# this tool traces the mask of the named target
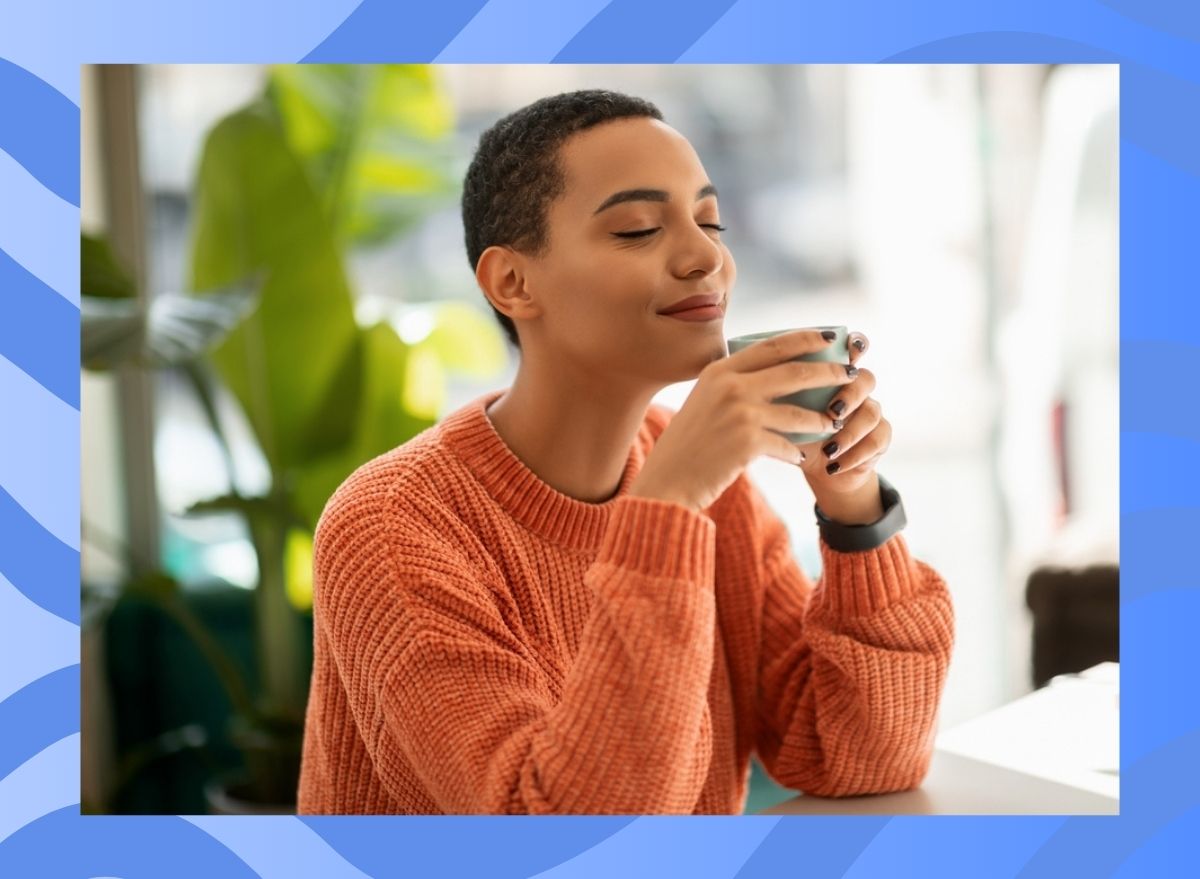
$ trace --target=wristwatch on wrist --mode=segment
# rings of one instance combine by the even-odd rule
[[[877,473],[884,512],[882,517],[871,524],[849,525],[836,522],[824,515],[815,503],[814,510],[821,536],[830,547],[840,552],[857,552],[871,550],[880,546],[906,526],[907,522],[899,492],[881,475]]]

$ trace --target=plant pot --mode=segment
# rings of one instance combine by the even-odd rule
[[[283,803],[262,803],[250,798],[251,787],[245,774],[240,772],[212,779],[205,784],[204,792],[209,814],[214,815],[295,815],[297,806],[295,802]]]

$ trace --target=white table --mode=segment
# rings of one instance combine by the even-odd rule
[[[1077,675],[1061,676],[1043,688],[977,718],[939,734],[929,774],[917,790],[882,795],[841,798],[824,798],[801,795],[766,810],[761,814],[1119,814],[1119,667],[1117,663],[1104,663]]]

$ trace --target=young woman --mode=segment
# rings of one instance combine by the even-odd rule
[[[299,792],[300,813],[741,813],[752,752],[781,785],[825,797],[914,788],[926,774],[955,631],[951,601],[943,578],[908,552],[900,496],[874,469],[892,439],[867,369],[789,360],[830,343],[814,330],[788,333],[727,356],[722,317],[731,300],[737,269],[721,237],[718,196],[692,146],[645,100],[593,89],[545,98],[502,119],[483,135],[466,177],[462,205],[468,256],[480,287],[521,357],[515,382],[459,408],[434,427],[357,470],[328,501],[315,539],[315,655]],[[788,532],[743,471],[762,454],[799,464],[815,495],[823,568],[817,584],[805,576],[791,555]],[[833,384],[843,386],[827,414],[770,402],[784,393]],[[692,378],[698,382],[678,413],[650,402],[660,388]],[[793,446],[780,431],[838,431],[826,445]],[[865,337],[852,334],[852,364],[867,348]]]

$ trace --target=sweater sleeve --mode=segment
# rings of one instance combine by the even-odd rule
[[[664,501],[625,497],[617,500],[598,555],[584,577],[595,599],[573,663],[559,687],[553,685],[537,660],[506,623],[500,603],[457,554],[415,521],[392,544],[387,565],[374,569],[381,582],[354,583],[354,559],[330,553],[321,558],[318,576],[326,593],[371,589],[374,605],[369,614],[331,621],[338,666],[356,665],[365,672],[358,687],[348,687],[374,765],[385,786],[402,784],[397,766],[407,762],[443,812],[454,814],[691,813],[706,778],[712,747],[707,695],[713,650],[715,523],[707,516]]]
[[[787,528],[752,487],[752,502],[764,536],[763,605],[759,660],[757,752],[769,776],[781,785],[816,796],[845,796],[906,790],[918,786],[927,774],[932,754],[938,708],[954,642],[954,614],[945,581],[928,565],[911,557],[903,534],[896,534],[876,549],[840,553],[821,539],[822,575],[815,586],[792,557]]]

